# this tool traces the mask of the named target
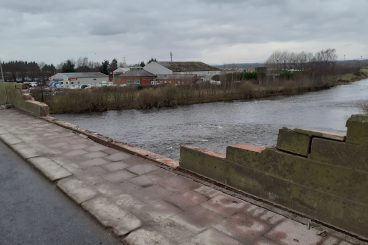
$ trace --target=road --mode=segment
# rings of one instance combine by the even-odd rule
[[[0,141],[0,245],[33,244],[41,245],[46,244],[50,245],[55,244],[119,244],[118,240],[109,232],[105,230],[91,217],[79,207],[65,196],[56,186],[48,181],[38,172],[9,149],[9,148]]]

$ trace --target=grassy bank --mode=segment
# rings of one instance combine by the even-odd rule
[[[292,95],[325,89],[341,84],[359,80],[368,77],[368,70],[362,70],[361,72],[327,77],[320,77],[316,79],[283,80],[270,82],[263,84],[249,81],[229,86],[199,85],[183,87],[170,86],[155,88],[151,88],[139,90],[135,89],[115,88],[108,88],[84,90],[78,90],[66,91],[60,95],[52,96],[44,96],[44,100],[50,107],[51,113],[72,113],[95,112],[110,110],[137,109],[143,109],[169,107],[174,107],[180,105],[186,105],[211,102],[256,99],[279,95]],[[34,94],[39,99],[40,95]]]

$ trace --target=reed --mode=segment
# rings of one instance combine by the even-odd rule
[[[331,77],[319,77],[318,79],[302,78],[295,80],[279,80],[263,84],[258,84],[257,81],[250,81],[223,86],[211,85],[170,86],[140,89],[114,87],[106,88],[98,88],[83,90],[64,90],[60,94],[44,96],[45,102],[49,105],[51,113],[72,113],[99,112],[109,110],[142,109],[158,108],[211,102],[241,100],[249,100],[281,95],[292,95],[329,88],[343,82],[358,80],[357,76],[344,74],[343,76]],[[40,94],[34,93],[35,98],[40,98]]]

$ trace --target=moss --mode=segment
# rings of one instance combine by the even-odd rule
[[[294,153],[300,155],[307,156],[309,152],[311,138],[309,135],[301,133],[296,132],[296,131],[285,128],[279,130],[279,133],[277,143],[277,148],[284,151]]]
[[[368,143],[368,115],[352,115],[354,116],[350,117],[346,124],[347,128],[347,142],[354,144],[360,144],[367,145]]]
[[[22,85],[21,84],[13,83],[0,83],[0,104],[10,104],[19,109],[29,113],[36,116],[44,116],[48,114],[48,107],[44,104],[33,101],[26,101],[23,97],[22,89]]]
[[[333,165],[338,165],[355,170],[359,171],[368,172],[368,158],[367,149],[365,145],[348,144],[347,143],[315,138],[312,143],[310,158],[316,161],[323,162]]]
[[[227,183],[227,178],[229,167],[225,159],[214,155],[209,155],[209,154],[198,149],[187,147],[181,147],[180,152],[180,167],[191,171],[196,173],[207,177],[225,184]]]
[[[19,103],[22,98],[21,91],[21,84],[11,83],[0,83],[0,104],[6,104]]]

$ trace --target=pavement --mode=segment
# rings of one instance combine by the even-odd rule
[[[49,180],[50,189],[57,187],[83,209],[92,215],[105,228],[111,230],[123,244],[209,244],[213,245],[250,244],[363,244],[363,242],[347,235],[320,225],[307,225],[299,222],[283,211],[276,208],[271,209],[257,201],[237,195],[191,176],[146,159],[113,149],[95,142],[84,136],[41,119],[35,118],[12,109],[10,110],[0,110],[0,138]],[[12,215],[8,212],[16,212],[16,208],[8,211],[3,215]],[[49,200],[39,200],[47,206]],[[14,193],[19,191],[14,189]]]
[[[85,212],[52,185],[41,175],[26,162],[18,156],[4,144],[0,142],[0,244],[33,244],[37,245],[48,244],[120,244],[118,240],[109,232],[102,227]]]

